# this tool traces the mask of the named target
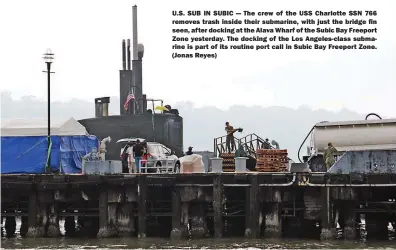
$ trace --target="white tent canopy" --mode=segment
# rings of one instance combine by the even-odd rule
[[[35,118],[31,119],[1,119],[1,136],[47,136],[47,119],[40,119]],[[84,126],[81,125],[78,121],[73,118],[61,122],[57,121],[51,121],[51,135],[67,136],[78,135],[88,135],[88,134]]]

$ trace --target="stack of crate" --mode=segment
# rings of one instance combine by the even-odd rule
[[[288,155],[287,150],[267,149],[258,149],[257,152],[257,156],[256,171],[263,172],[285,172],[289,170],[287,168],[288,164]]]
[[[232,153],[221,153],[220,156],[223,160],[223,172],[234,172],[235,170],[235,163],[234,154]]]

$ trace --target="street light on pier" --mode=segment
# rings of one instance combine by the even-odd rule
[[[50,136],[51,136],[51,132],[50,131],[51,127],[50,112],[50,74],[55,72],[51,72],[51,65],[54,60],[54,55],[50,48],[45,51],[43,58],[47,66],[47,71],[42,71],[47,73],[47,123],[48,121],[47,128],[47,135],[48,151],[46,169],[45,169],[47,173],[52,171],[51,170],[50,164],[51,162],[51,148],[52,144]]]

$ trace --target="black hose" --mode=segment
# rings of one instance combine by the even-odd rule
[[[373,116],[375,116],[379,118],[380,119],[382,119],[378,114],[374,113],[370,113],[366,116],[365,120],[369,119],[368,118],[368,117]]]
[[[301,162],[300,156],[300,152],[302,147],[306,141],[309,136],[312,132],[316,126],[313,126],[309,133],[307,135],[304,140],[300,146],[299,150],[298,151],[298,158],[301,164],[302,163],[304,162],[302,160]]]

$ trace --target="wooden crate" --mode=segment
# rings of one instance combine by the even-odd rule
[[[288,158],[286,157],[260,157],[256,160],[259,162],[279,162],[286,163],[288,162]]]
[[[256,165],[256,171],[261,172],[286,172],[287,170],[287,169],[284,163],[280,162],[268,162],[258,161]]]
[[[257,155],[286,155],[288,154],[287,150],[268,149],[257,149]]]

